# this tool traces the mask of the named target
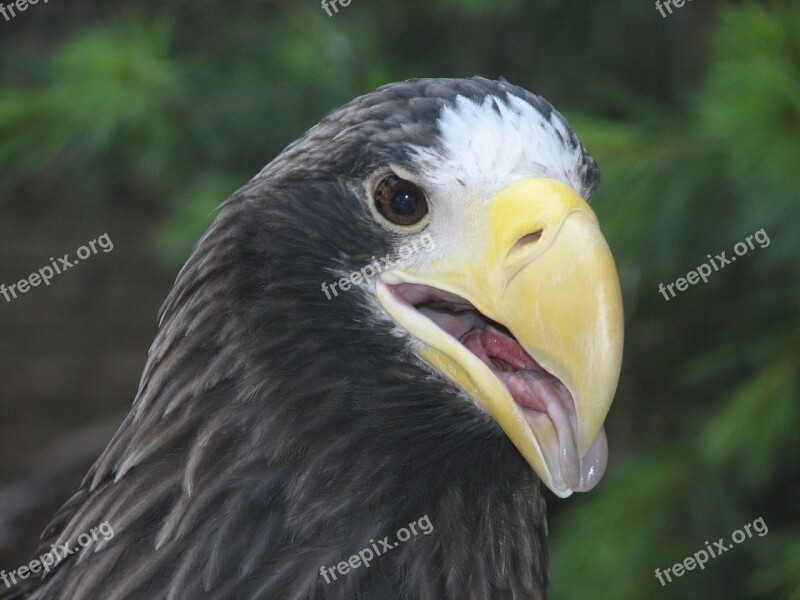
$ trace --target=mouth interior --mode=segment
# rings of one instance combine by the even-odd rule
[[[474,305],[459,296],[425,285],[405,283],[390,286],[395,298],[416,310],[457,341],[466,349],[480,359],[505,386],[514,402],[534,433],[555,484],[576,491],[585,491],[594,487],[604,473],[607,457],[605,431],[601,430],[591,448],[583,458],[578,457],[577,444],[578,425],[574,398],[560,380],[541,366],[523,347],[506,327],[482,314]],[[547,439],[552,439],[554,431],[558,443],[546,443]]]

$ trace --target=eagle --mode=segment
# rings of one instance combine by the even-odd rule
[[[415,600],[544,599],[548,591],[547,525],[543,486],[561,498],[593,488],[604,474],[608,453],[603,424],[619,382],[624,324],[620,286],[611,252],[588,201],[599,184],[599,168],[561,114],[543,98],[505,81],[474,79],[419,79],[386,85],[335,110],[286,149],[219,207],[213,222],[198,241],[161,310],[158,327],[131,411],[74,494],[47,525],[37,557],[0,587],[0,597],[36,600],[269,600],[340,599]]]

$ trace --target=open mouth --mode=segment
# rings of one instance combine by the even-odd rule
[[[564,384],[540,365],[505,326],[487,317],[468,301],[456,295],[426,285],[403,282],[386,285],[393,298],[405,311],[412,310],[426,319],[476,357],[503,384],[517,410],[534,434],[543,458],[557,486],[577,491],[589,491],[602,477],[607,463],[607,447],[605,434],[602,428],[585,456],[579,457],[577,448],[578,422],[574,398]]]

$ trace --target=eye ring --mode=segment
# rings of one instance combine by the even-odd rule
[[[376,208],[379,214],[393,224],[406,227],[419,223],[428,212],[428,203],[427,198],[423,190],[413,182],[403,179],[392,173],[380,179],[375,188],[373,195]]]

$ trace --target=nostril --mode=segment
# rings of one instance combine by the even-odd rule
[[[543,234],[543,229],[540,229],[532,233],[527,234],[518,239],[509,251],[506,260],[512,263],[517,261],[517,259],[529,258],[531,247],[539,241]]]
[[[534,243],[538,241],[541,237],[543,233],[542,228],[537,231],[526,235],[521,238],[516,242],[515,246],[522,246]]]

